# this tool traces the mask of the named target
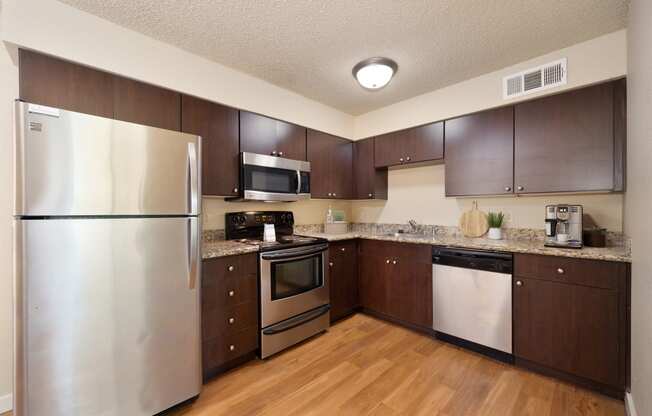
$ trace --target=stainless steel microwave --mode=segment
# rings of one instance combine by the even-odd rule
[[[301,161],[266,155],[242,152],[240,162],[240,179],[241,189],[239,197],[229,199],[232,200],[279,201],[288,202],[310,198],[310,163],[306,161]]]

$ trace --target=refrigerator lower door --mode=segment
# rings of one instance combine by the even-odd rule
[[[23,102],[16,102],[16,191],[15,212],[16,216],[78,216],[101,215],[198,215],[200,211],[201,142],[199,136],[79,113],[45,107]]]
[[[201,385],[199,267],[199,218],[195,217],[171,218],[79,219],[16,220],[16,321],[15,416],[125,416],[150,416],[199,394]]]

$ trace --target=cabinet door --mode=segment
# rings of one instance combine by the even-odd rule
[[[290,159],[301,160],[307,160],[306,156],[306,128],[293,124],[245,111],[240,111],[240,129],[241,151],[269,155],[275,155]]]
[[[445,164],[445,190],[446,196],[459,196],[509,194],[513,193],[513,161],[514,157],[513,106],[486,111],[446,121]]]
[[[237,196],[239,185],[239,135],[238,110],[197,98],[183,95],[182,102],[181,130],[187,133],[196,134],[202,136],[202,194],[214,196]]]
[[[311,174],[310,178],[311,184],[311,198],[331,198],[333,191],[333,176],[335,173],[332,163],[336,137],[318,131],[308,130],[307,149],[308,160],[311,165]]]
[[[353,162],[353,147],[352,142],[346,139],[335,137],[331,157],[331,178],[333,193],[333,197],[339,199],[351,199],[353,196],[353,182],[352,178]]]
[[[443,159],[444,155],[444,135],[443,122],[437,122],[396,132],[385,134],[377,137],[375,147],[375,167],[384,167],[433,160]]]
[[[357,252],[357,245],[356,241],[343,241],[345,242],[332,243],[329,250],[330,254],[329,266],[330,272],[331,322],[353,313],[358,304],[358,275]]]
[[[619,368],[619,308],[617,291],[548,281],[516,277],[513,290],[514,320],[514,350],[516,356],[561,371],[619,388],[620,377]]]
[[[181,98],[179,93],[142,82],[115,76],[114,81],[114,118],[120,120],[156,127],[172,130],[180,131],[181,123]]]
[[[516,192],[527,193],[581,191],[601,191],[614,189],[614,83],[607,83],[564,93],[515,105],[515,180]]]
[[[407,153],[404,157],[406,163],[422,162],[424,161],[439,160],[444,158],[444,122],[437,122],[417,127],[408,130],[408,135]]]
[[[113,118],[113,75],[35,52],[19,49],[19,95],[21,100],[28,102],[109,118]]]
[[[358,199],[387,199],[388,173],[387,168],[376,169],[374,163],[374,137],[353,142],[353,153],[354,157],[353,168],[353,173],[355,184],[354,198]]]
[[[389,287],[388,291],[390,315],[413,325],[432,328],[432,262],[431,258],[432,248],[428,245],[419,245],[399,243],[391,245],[392,259],[390,268]]]
[[[386,247],[385,243],[366,240],[360,241],[359,272],[359,293],[361,306],[368,309],[385,314],[389,314],[388,301],[388,291],[389,267]]]

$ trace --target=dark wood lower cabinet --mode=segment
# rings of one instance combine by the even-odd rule
[[[331,310],[330,314],[332,322],[354,313],[359,304],[358,291],[358,273],[357,240],[347,240],[349,241],[335,242],[330,244],[329,251],[329,269]]]
[[[515,275],[513,290],[514,334],[514,357],[544,370],[549,369],[554,375],[565,376],[573,381],[593,387],[613,395],[621,395],[626,386],[626,379],[629,342],[627,331],[622,328],[628,326],[627,304],[629,281],[628,269],[625,264],[527,255],[520,255],[515,257],[516,271],[523,270],[530,276]],[[600,268],[602,264],[602,270],[612,270],[613,276],[588,274]],[[540,265],[554,262],[559,261],[559,267],[549,271]],[[618,279],[618,285],[610,289],[613,279]],[[568,281],[562,280],[568,271]]]
[[[257,259],[255,253],[207,260],[203,261],[202,280],[202,348],[203,376],[205,380],[245,361],[253,357],[258,347],[258,314]]]
[[[360,244],[360,299],[362,307],[417,327],[432,328],[432,279],[431,246],[425,245],[362,240]]]

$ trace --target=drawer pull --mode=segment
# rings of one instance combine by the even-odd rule
[[[229,272],[233,272],[235,269],[236,268],[232,265],[229,265],[227,269]]]
[[[390,264],[391,260],[389,259],[387,259],[386,262],[386,264]]]
[[[235,295],[235,291],[234,290],[230,290],[228,293],[229,298],[230,297],[233,297]]]
[[[234,324],[235,320],[235,319],[231,317],[231,318],[228,319],[228,323],[230,324]]]
[[[340,249],[343,253],[344,252],[346,251],[346,247],[345,249],[344,247]]]
[[[333,267],[334,263],[332,262],[327,263],[329,264],[329,267]]]
[[[557,271],[557,274],[561,275],[565,274],[565,270],[562,268],[557,268],[556,273]]]
[[[521,287],[523,284],[524,283],[520,280],[517,280],[516,282],[516,286],[517,286]]]
[[[229,348],[230,351],[234,351],[235,350],[235,346],[234,345],[230,345]]]
[[[399,262],[397,260],[393,260],[392,263],[394,265],[395,265]]]
[[[372,198],[373,196],[372,192],[371,194],[370,192],[368,195],[369,198]]]

